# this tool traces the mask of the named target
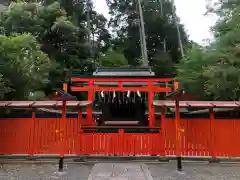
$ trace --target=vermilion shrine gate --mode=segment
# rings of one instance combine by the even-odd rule
[[[9,155],[34,156],[43,155],[68,156],[66,155],[77,156],[102,155],[111,156],[119,156],[142,155],[168,157],[178,155],[184,156],[221,157],[235,157],[240,156],[240,120],[238,117],[233,119],[229,116],[224,118],[218,119],[215,115],[214,109],[219,108],[239,108],[240,102],[198,101],[180,101],[175,113],[170,116],[166,113],[168,108],[176,108],[175,101],[161,100],[154,99],[156,93],[169,93],[175,90],[171,87],[166,87],[166,83],[173,83],[172,78],[162,78],[154,76],[130,77],[125,76],[117,77],[71,77],[72,86],[64,85],[65,91],[70,90],[70,92],[83,91],[88,92],[86,101],[69,100],[65,98],[52,101],[4,101],[0,102],[1,109],[27,109],[32,111],[31,116],[25,117],[4,117],[0,119],[0,153],[2,156]],[[190,113],[185,114],[178,111],[182,108],[202,108],[209,109],[208,117],[200,117]],[[61,115],[57,115],[46,117],[42,117],[39,113],[43,108],[61,110]],[[101,112],[95,113],[92,106],[97,104],[96,99],[98,99]],[[79,111],[74,115],[67,111],[73,107]],[[178,116],[180,124],[176,125],[176,120]],[[87,116],[83,116],[85,107]],[[124,111],[127,115],[123,117]],[[118,110],[122,113],[117,114]]]

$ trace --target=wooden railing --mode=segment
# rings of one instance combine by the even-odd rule
[[[174,119],[165,119],[164,125],[164,129],[159,129],[159,133],[134,133],[124,132],[124,128],[119,128],[118,132],[114,133],[85,133],[81,127],[81,123],[78,118],[65,119],[64,126],[60,126],[60,118],[16,118],[12,119],[8,118],[6,119],[0,119],[0,154],[4,155],[19,154],[26,154],[30,155],[39,154],[66,154],[89,155],[97,154],[106,155],[159,155],[161,156],[176,155],[175,148],[175,130]],[[240,119],[216,119],[211,124],[209,119],[181,119],[181,129],[183,130],[180,141],[181,147],[181,154],[185,156],[210,156],[214,157],[219,156],[235,157],[240,156]]]

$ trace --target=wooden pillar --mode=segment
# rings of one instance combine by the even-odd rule
[[[66,118],[66,110],[67,112],[66,108],[66,104],[67,104],[66,100],[63,100],[62,103],[62,120],[65,120]]]
[[[68,85],[69,84],[65,83],[63,85],[63,90],[66,92],[68,92]]]
[[[213,127],[215,117],[214,116],[214,112],[213,108],[211,108],[209,109],[210,117],[210,154],[214,160],[215,158],[216,160],[215,145],[214,147],[215,143],[214,128],[213,129],[214,125]]]
[[[33,125],[32,128],[33,128],[32,131],[32,142],[29,142],[33,144],[30,144],[31,150],[31,153],[30,151],[29,156],[33,156],[36,152],[36,146],[35,142],[36,142],[35,138],[37,138],[36,135],[36,125],[35,127],[36,123],[36,110],[34,107],[32,110],[32,118],[31,116]]]
[[[165,110],[166,108],[165,107],[161,107],[161,125],[162,139],[163,153],[164,157],[166,155],[165,142],[166,137],[165,139],[166,136],[166,128],[165,124],[166,126],[165,121]]]
[[[74,133],[76,133],[75,136],[78,142],[76,142],[76,152],[79,154],[83,154],[83,149],[84,151],[83,144],[83,134],[82,121],[83,117],[82,119],[82,108],[84,108],[80,106],[79,109],[77,121],[77,129],[76,127],[77,131]]]
[[[179,156],[180,154],[180,146],[179,148],[180,144],[180,114],[179,107],[180,109],[179,105],[179,101],[177,99],[175,102],[175,122],[176,138],[176,155]]]
[[[153,82],[148,82],[148,106],[149,122],[149,128],[154,128],[155,126],[155,111],[153,103],[154,99],[153,84]]]
[[[94,125],[93,118],[93,108],[90,106],[88,106],[87,109],[87,125],[90,126]],[[90,80],[92,81],[89,81],[89,85],[88,96],[88,101],[89,101],[93,102],[94,98],[94,81]]]
[[[78,116],[78,120],[77,127],[81,126],[80,127],[80,131],[81,130],[82,124],[82,107],[79,108]]]
[[[177,163],[177,167],[178,171],[181,171],[182,169],[182,161],[181,156],[180,141],[180,111],[179,100],[175,100],[175,121],[176,137],[176,149]]]
[[[62,114],[60,120],[60,129],[55,131],[57,132],[56,133],[60,134],[59,135],[60,145],[59,149],[60,147],[60,151],[59,155],[60,154],[58,166],[59,166],[59,172],[62,172],[63,170],[64,158],[65,150],[64,135],[65,127],[66,119],[66,115],[67,107],[66,109],[67,105],[65,104],[67,104],[66,100],[62,100]]]
[[[120,81],[119,80],[118,85],[120,88],[123,88],[123,83],[124,82]]]
[[[165,132],[165,107],[161,107],[161,126],[162,132]]]
[[[117,155],[119,156],[123,156],[125,152],[125,149],[123,148],[127,147],[123,145],[125,144],[124,138],[125,132],[124,134],[124,129],[119,129],[118,134],[118,142],[119,144],[117,150],[118,148]]]
[[[178,81],[174,81],[174,91],[178,91],[177,90],[179,87],[179,82]]]
[[[64,157],[65,150],[64,139],[65,130],[66,120],[66,115],[67,107],[66,103],[67,104],[66,100],[63,100],[62,103],[62,116],[60,122],[61,120],[60,125],[60,129],[59,133],[60,137],[60,142],[62,146],[60,154],[60,157]]]

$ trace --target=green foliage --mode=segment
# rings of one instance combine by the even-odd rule
[[[127,66],[128,64],[128,63],[123,53],[115,51],[111,49],[110,49],[105,53],[107,54],[102,55],[99,60],[101,65],[101,66],[108,67],[116,67]]]
[[[51,92],[54,88],[62,87],[62,83],[68,79],[72,71],[84,72],[86,71],[91,72],[93,69],[93,58],[98,58],[102,52],[104,53],[110,46],[110,40],[111,36],[105,26],[107,21],[103,16],[98,14],[93,10],[90,12],[92,36],[92,48],[87,41],[86,14],[86,1],[60,0],[13,0],[0,17],[0,31],[2,35],[0,45],[1,70],[0,83],[0,98],[9,99],[39,99],[43,98],[45,93]]]
[[[72,69],[77,68],[81,69],[84,63],[84,61],[89,54],[88,50],[89,48],[85,45],[85,41],[84,37],[86,33],[84,29],[81,29],[68,20],[66,12],[63,10],[58,2],[55,2],[49,5],[45,6],[41,5],[37,3],[29,3],[23,2],[21,3],[12,3],[4,14],[2,21],[3,26],[7,34],[11,35],[13,33],[30,33],[36,36],[41,45],[41,49],[64,68]],[[81,48],[81,54],[78,52]]]
[[[29,93],[41,89],[49,82],[48,78],[49,72],[51,68],[51,63],[47,55],[41,51],[39,46],[36,41],[35,37],[27,34],[25,34],[18,36],[0,36],[0,63],[1,61],[0,71],[2,75],[1,78],[1,84],[6,86],[2,88],[4,96],[9,99],[27,99]]]
[[[208,53],[206,49],[202,49],[201,47],[197,46],[194,45],[187,53],[187,54],[180,62],[176,67],[177,67],[177,75],[176,79],[180,82],[181,87],[182,87],[188,92],[194,95],[196,99],[197,98],[200,99],[204,99],[206,98],[205,87],[206,77],[204,76],[204,72],[205,68],[209,65],[209,62],[207,58],[207,53]]]
[[[175,71],[174,64],[174,63],[171,58],[169,54],[170,53],[164,52],[159,52],[153,55],[155,56],[152,57],[151,66],[153,67],[153,71],[157,74],[162,75],[167,74],[171,74]]]
[[[33,101],[44,100],[46,95],[45,94],[45,93],[41,91],[37,91],[33,93],[31,93],[29,94],[28,99]]]
[[[137,22],[139,17],[136,7],[136,1],[130,0],[117,0],[113,1],[107,0],[110,11],[111,19],[109,23],[113,30],[114,37],[110,34],[107,28],[107,19],[93,10],[93,5],[90,0],[90,34],[88,34],[87,23],[88,17],[87,8],[88,0],[77,1],[71,0],[14,0],[3,13],[0,19],[0,58],[1,65],[0,70],[0,99],[24,99],[39,100],[44,98],[45,94],[58,87],[62,87],[62,83],[68,79],[70,74],[74,71],[78,71],[79,73],[92,72],[94,67],[93,61],[101,66],[114,67],[125,66],[129,65],[136,66],[142,65],[141,56],[139,30]],[[144,1],[143,8],[149,63],[157,74],[172,74],[175,70],[175,64],[178,63],[181,56],[179,49],[179,45],[176,26],[172,14],[172,4],[168,1],[163,1],[163,13],[158,0],[151,1]],[[209,71],[203,69],[207,68],[198,69],[203,61],[205,64],[209,56],[215,55],[199,48],[199,54],[202,54],[202,61],[195,65],[195,69],[199,74],[194,76],[195,80],[196,90],[200,89],[200,84],[196,81],[202,78],[202,85],[208,85],[203,91],[203,95],[212,93],[212,88],[216,85],[208,79],[214,75],[208,73],[212,71],[207,65]],[[188,39],[183,26],[178,22],[180,29],[182,43],[186,49],[189,45]],[[180,76],[186,76],[189,66],[185,67],[186,62],[182,61],[178,67],[179,77],[182,80]],[[197,50],[193,50],[193,52],[189,52],[185,60],[193,58],[198,59],[200,58],[194,55]],[[184,86],[191,82],[190,76],[184,85]],[[164,49],[164,40],[166,40],[166,49]],[[180,73],[181,68],[187,72]],[[228,40],[220,40],[228,44]],[[214,46],[220,48],[219,43]],[[227,49],[221,44],[222,48]],[[87,40],[89,35],[90,41]]]
[[[11,87],[10,89],[9,82],[2,76],[4,75],[0,74],[0,100],[4,98],[4,97],[7,93],[11,92]]]
[[[221,17],[213,29],[216,37],[215,41],[207,47],[207,50],[199,48],[194,47],[181,62],[178,68],[178,78],[181,82],[182,86],[194,94],[199,95],[202,100],[206,97],[216,100],[239,100],[240,98],[240,38],[240,33],[239,26],[240,20],[239,15],[240,5],[238,2],[230,1],[225,1],[217,8],[215,8],[215,12],[219,14]]]
[[[173,19],[172,9],[172,5],[170,1],[162,1],[163,5],[163,11],[161,14],[161,8],[159,0],[153,0],[151,1],[144,1],[143,6],[143,11],[145,26],[147,46],[150,65],[152,65],[157,74],[172,74],[174,69],[172,68],[174,63],[178,63],[181,58],[179,47],[176,25]],[[114,39],[113,44],[115,49],[121,48],[130,65],[137,66],[139,65],[139,61],[138,61],[141,56],[141,52],[139,30],[138,24],[139,20],[139,14],[137,8],[137,1],[127,0],[120,0],[112,1],[108,0],[107,2],[110,9],[111,18],[110,25],[118,36]],[[180,32],[183,44],[186,46],[188,45],[188,39],[182,24],[178,23],[180,27]],[[166,49],[164,49],[164,38],[166,41]],[[167,68],[163,67],[167,66]]]

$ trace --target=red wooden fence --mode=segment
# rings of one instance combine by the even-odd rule
[[[27,154],[31,155],[38,154],[62,154],[89,155],[99,154],[106,155],[160,155],[162,156],[175,155],[175,130],[174,119],[165,119],[164,124],[164,130],[160,133],[124,133],[122,129],[117,133],[83,133],[80,129],[80,124],[81,124],[77,118],[66,119],[63,131],[63,142],[60,141],[60,127],[61,118],[37,118],[33,119],[29,118],[20,118],[8,119],[0,119],[0,154],[8,155],[13,154]],[[227,119],[215,119],[211,124],[209,119],[181,119],[181,128],[185,130],[182,132],[180,141],[181,145],[181,154],[185,156],[214,156],[235,157],[240,156],[240,119],[233,120]]]

